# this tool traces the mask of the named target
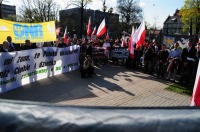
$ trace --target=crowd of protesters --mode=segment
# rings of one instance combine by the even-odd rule
[[[178,82],[185,85],[189,84],[189,81],[194,80],[196,75],[198,63],[200,58],[200,43],[197,43],[197,45],[192,45],[191,41],[188,41],[186,48],[180,50],[179,44],[174,42],[173,47],[169,48],[162,44],[158,44],[154,42],[147,42],[138,48],[134,48],[134,59],[129,58],[125,60],[122,60],[122,64],[126,64],[126,68],[132,68],[141,70],[145,73],[155,75],[159,78],[174,82]],[[108,63],[109,58],[114,64],[118,64],[120,59],[116,58],[110,58],[110,51],[115,47],[123,47],[128,48],[129,42],[128,38],[124,43],[124,40],[118,38],[114,39],[106,39],[103,41],[98,39],[94,41],[85,39],[84,40],[75,38],[71,39],[68,39],[67,43],[64,43],[64,39],[60,38],[55,42],[35,43],[31,43],[30,40],[25,40],[25,44],[16,44],[12,43],[12,37],[8,36],[6,41],[1,45],[0,52],[7,52],[24,50],[33,49],[44,47],[59,47],[61,48],[77,44],[81,46],[80,57],[81,76],[84,77],[86,72],[90,73],[94,73],[94,64],[93,60],[96,60],[93,56],[93,51],[94,47],[103,47],[104,51],[105,58],[103,59]],[[181,76],[177,79],[177,75]],[[88,62],[91,62],[89,67]]]
[[[192,41],[188,39],[187,45],[186,47],[182,49],[179,47],[179,43],[174,43],[172,47],[170,47],[167,49],[166,45],[162,44],[158,44],[153,42],[149,42],[144,44],[137,49],[135,47],[134,52],[134,59],[128,59],[126,64],[127,68],[131,68],[139,69],[143,70],[144,73],[155,75],[159,78],[168,80],[169,81],[176,82],[182,84],[187,85],[191,82],[189,81],[194,81],[196,76],[197,70],[198,65],[200,57],[200,45],[199,41],[196,45],[192,45]],[[179,79],[178,77],[177,75],[179,75]]]

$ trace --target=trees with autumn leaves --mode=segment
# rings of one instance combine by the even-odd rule
[[[200,0],[185,0],[185,4],[184,5],[181,9],[180,11],[181,15],[181,19],[184,25],[183,27],[183,31],[187,31],[192,29],[192,33],[198,35],[200,34]]]

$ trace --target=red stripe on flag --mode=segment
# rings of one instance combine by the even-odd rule
[[[97,33],[97,38],[101,37],[102,35],[106,33],[106,29],[105,20],[104,18],[103,20],[98,28]]]
[[[135,33],[135,30],[133,26],[132,28],[132,32],[130,38],[128,49],[129,49],[130,57],[132,59],[134,59],[134,46],[135,42],[133,42],[133,38]]]
[[[194,95],[194,98],[195,106],[200,106],[200,77],[199,75],[198,79],[196,91]]]
[[[65,45],[67,42],[68,37],[67,32],[67,28],[66,26],[63,38],[64,40]]]
[[[90,36],[91,30],[91,17],[89,17],[89,19],[87,29],[87,35]]]
[[[98,38],[102,36],[104,33],[105,35],[106,29],[105,25],[100,31],[98,35],[97,36]]]
[[[140,38],[138,42],[137,43],[136,49],[137,49],[142,45],[143,45],[145,41],[145,37],[146,31],[145,29],[142,33]]]

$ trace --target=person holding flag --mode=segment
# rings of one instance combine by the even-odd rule
[[[134,47],[135,45],[136,49],[137,49],[145,43],[145,37],[146,33],[145,26],[145,21],[143,20],[140,25],[138,29],[135,31],[133,26],[132,31],[130,38],[129,46],[127,47],[129,47],[130,57],[129,59],[133,59],[134,57],[134,50],[136,51]],[[128,60],[126,65],[129,66],[130,64],[130,60]]]
[[[63,38],[63,43],[67,45],[65,46],[70,46],[70,38],[68,37],[67,28],[66,26]]]
[[[129,39],[128,48],[129,52],[129,56],[126,62],[126,68],[130,68],[131,63],[134,58],[134,53],[135,41],[134,43],[133,38],[135,33],[134,26],[132,26],[132,31],[131,35]],[[121,47],[124,47],[125,43],[125,39],[124,41],[125,37],[125,32],[124,35],[122,39],[122,42]]]
[[[106,40],[109,40],[109,36],[108,31],[106,35]]]

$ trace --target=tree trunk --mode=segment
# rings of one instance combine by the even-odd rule
[[[83,4],[83,0],[81,2],[81,25],[80,34],[80,38],[82,38],[83,32],[83,12],[84,8]]]

